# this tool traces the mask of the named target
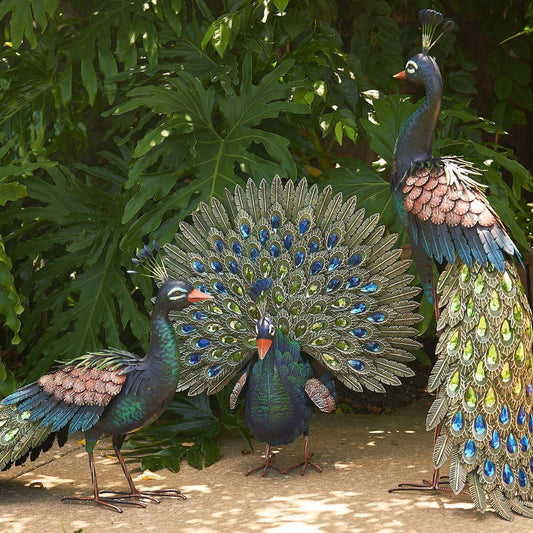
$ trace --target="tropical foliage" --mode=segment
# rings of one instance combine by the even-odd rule
[[[379,212],[392,231],[401,231],[391,205],[387,177],[397,131],[416,104],[399,95],[397,82],[391,77],[417,47],[417,11],[429,2],[321,0],[147,0],[3,0],[0,4],[0,26],[4,39],[0,64],[0,313],[5,321],[1,336],[10,362],[20,362],[16,378],[31,381],[49,369],[55,359],[67,359],[105,344],[143,352],[147,345],[148,316],[153,288],[149,279],[130,279],[125,273],[135,248],[152,239],[168,242],[178,224],[203,202],[251,176],[254,180],[279,174],[292,180],[304,175],[359,199],[368,212]],[[447,99],[437,135],[437,152],[462,154],[487,170],[483,178],[491,185],[492,201],[521,247],[527,248],[532,226],[523,191],[533,189],[531,173],[518,162],[503,132],[513,127],[514,139],[527,136],[527,117],[533,109],[530,78],[532,2],[525,6],[510,0],[457,2],[452,0],[434,5],[473,29],[443,38],[435,53],[443,70]],[[0,393],[8,393],[16,384],[14,373],[0,363]],[[485,49],[470,47],[469,34],[483,36]],[[492,90],[480,89],[478,73]],[[478,117],[478,104],[491,119]]]

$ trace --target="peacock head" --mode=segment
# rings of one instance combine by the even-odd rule
[[[426,84],[428,80],[434,77],[438,77],[440,80],[440,71],[434,58],[424,52],[421,52],[408,60],[404,70],[394,75],[394,78],[400,79],[404,79],[419,85]]]
[[[256,325],[257,342],[257,346],[258,352],[260,359],[264,359],[273,342],[275,334],[275,327],[271,319],[267,317],[264,317],[259,319]]]
[[[207,299],[213,298],[212,296],[201,291],[195,288],[189,283],[179,280],[168,280],[160,286],[156,299],[156,306],[163,310],[169,311],[172,310],[180,310],[184,309],[191,304]]]

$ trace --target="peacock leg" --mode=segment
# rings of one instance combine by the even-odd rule
[[[122,509],[113,503],[110,502],[115,502],[123,504],[136,505],[145,508],[145,504],[141,502],[124,501],[119,498],[107,498],[109,497],[101,498],[98,486],[93,452],[90,450],[89,457],[89,463],[93,488],[93,496],[66,496],[61,498],[62,501],[70,500],[85,501],[91,501],[103,506],[114,510],[122,514]]]
[[[247,476],[257,471],[262,470],[261,476],[264,477],[266,473],[269,468],[273,468],[281,473],[285,473],[278,466],[274,465],[271,461],[271,452],[270,454],[271,448],[267,442],[265,450],[265,462],[258,466],[254,468],[249,470],[245,475]]]
[[[314,467],[318,472],[322,472],[322,468],[316,464],[310,461],[312,454],[310,451],[309,442],[309,436],[304,434],[304,460],[301,462],[289,467],[288,469],[282,471],[284,474],[289,472],[294,469],[303,465],[302,472],[301,470],[301,475],[304,475],[306,471],[308,465]]]
[[[100,493],[108,493],[117,494],[116,499],[121,500],[127,498],[136,498],[145,499],[157,503],[161,503],[155,496],[162,497],[177,497],[183,499],[187,499],[178,489],[162,489],[156,490],[140,491],[136,488],[120,450],[125,439],[125,435],[114,435],[112,439],[114,451],[121,466],[130,488],[130,492],[114,491],[107,490]],[[109,499],[115,498],[114,496],[110,496]]]

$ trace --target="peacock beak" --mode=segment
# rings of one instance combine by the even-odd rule
[[[406,72],[405,70],[402,71],[392,76],[395,78],[398,79],[403,79],[403,80],[407,79]]]
[[[258,352],[260,359],[263,359],[270,348],[273,342],[271,339],[269,339],[257,338],[257,346]]]
[[[187,298],[188,302],[193,303],[207,299],[211,299],[214,297],[201,291],[197,289],[193,289],[189,294]]]

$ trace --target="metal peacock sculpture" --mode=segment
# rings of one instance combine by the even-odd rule
[[[193,395],[203,392],[214,393],[245,371],[233,392],[234,399],[249,378],[246,393],[246,416],[253,433],[268,445],[263,472],[269,464],[269,444],[290,442],[303,432],[305,443],[304,469],[309,462],[307,431],[310,414],[309,398],[325,410],[331,410],[332,390],[311,375],[307,357],[313,358],[347,386],[357,391],[365,389],[384,392],[384,384],[400,385],[399,377],[413,375],[405,363],[413,358],[409,351],[420,346],[413,338],[417,331],[412,326],[421,318],[412,311],[419,305],[413,298],[420,290],[411,286],[412,276],[406,273],[410,262],[399,258],[401,250],[392,248],[397,236],[385,234],[385,228],[377,225],[379,214],[365,218],[363,209],[357,210],[355,197],[345,201],[328,186],[320,193],[316,185],[309,187],[305,178],[295,186],[291,180],[284,184],[277,175],[270,184],[263,180],[257,187],[251,179],[244,190],[238,185],[233,194],[227,190],[224,203],[213,197],[209,206],[202,203],[192,217],[193,224],[182,223],[173,243],[165,246],[164,269],[154,269],[165,278],[188,278],[193,285],[214,295],[214,301],[200,303],[193,309],[170,314],[184,347],[180,360],[182,372],[177,388]],[[270,409],[279,410],[279,417],[266,413]],[[260,360],[252,362],[259,349]]]
[[[122,513],[117,503],[145,506],[141,501],[136,502],[131,499],[158,501],[154,496],[181,496],[180,491],[172,489],[141,492],[136,488],[120,451],[126,435],[154,421],[165,409],[173,398],[179,376],[178,341],[168,317],[169,312],[184,309],[192,303],[211,298],[187,283],[174,280],[164,283],[159,289],[152,313],[150,347],[145,359],[128,352],[112,349],[86,354],[43,376],[37,381],[19,389],[0,403],[0,469],[6,470],[13,465],[23,464],[29,457],[34,460],[57,441],[60,446],[65,444],[69,435],[78,431],[84,431],[93,487],[93,496],[70,496],[62,499],[92,501]],[[97,482],[93,452],[98,439],[105,433],[111,434],[113,447],[129,485],[130,492],[100,491]],[[142,263],[146,254],[141,251],[140,258]],[[102,496],[106,492],[113,495]]]
[[[439,489],[438,469],[451,457],[450,486],[456,494],[462,491],[466,484],[477,508],[484,512],[488,500],[502,517],[511,520],[514,512],[533,518],[533,456],[532,447],[533,421],[532,404],[531,313],[513,259],[520,254],[473,176],[481,174],[470,163],[455,157],[434,158],[432,154],[433,136],[441,108],[442,84],[439,68],[428,52],[441,35],[455,26],[452,21],[443,21],[443,15],[433,10],[422,10],[419,15],[422,26],[422,52],[409,59],[404,71],[395,76],[425,86],[426,101],[406,122],[397,140],[391,182],[396,207],[411,241],[414,258],[428,298],[434,298],[439,338],[436,350],[438,359],[430,375],[428,390],[438,392],[427,416],[427,428],[436,430],[433,458],[435,471],[433,481],[420,488]],[[432,260],[448,264],[434,289]],[[398,488],[413,488],[417,486],[403,484]]]

